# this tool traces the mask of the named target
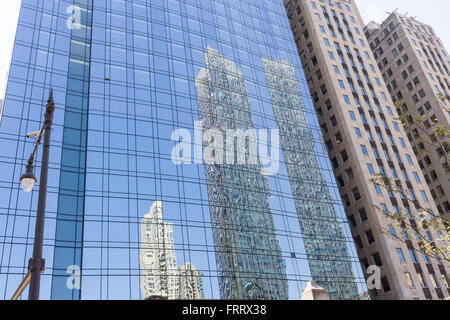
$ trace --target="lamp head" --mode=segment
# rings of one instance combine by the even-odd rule
[[[28,192],[32,191],[37,180],[34,174],[33,173],[33,167],[27,166],[27,170],[25,174],[23,174],[20,180],[23,191]]]

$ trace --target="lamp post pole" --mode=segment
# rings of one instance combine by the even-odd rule
[[[29,300],[39,300],[40,284],[40,277],[45,267],[45,261],[42,257],[43,246],[44,226],[47,188],[49,159],[50,143],[51,129],[53,122],[53,118],[55,107],[53,96],[53,91],[51,90],[46,107],[45,120],[41,136],[43,130],[44,137],[41,170],[39,189],[39,194],[36,221],[34,243],[33,256],[29,263],[29,271],[31,274],[29,293]],[[33,166],[34,155],[40,140],[40,136],[35,150],[31,156],[27,166],[27,173]]]

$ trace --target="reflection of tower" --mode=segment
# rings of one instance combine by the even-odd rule
[[[172,224],[163,222],[162,201],[155,201],[152,206],[149,213],[145,215],[141,223],[141,242],[140,261],[142,273],[141,278],[141,289],[145,299],[154,299],[158,298],[167,299],[178,299],[179,295],[179,281],[173,237],[173,228]]]
[[[305,118],[303,107],[303,100],[299,88],[299,83],[294,71],[294,67],[286,61],[263,59],[263,63],[276,120],[280,129],[281,143],[301,229],[312,277],[320,286],[324,287],[333,299],[346,299],[357,298],[358,290],[352,270],[352,265],[347,246],[342,223],[336,213],[333,199],[326,181],[318,163],[317,153],[313,134]]]
[[[210,208],[217,262],[220,274],[219,281],[221,299],[288,299],[288,294],[285,266],[275,229],[269,205],[268,180],[261,173],[261,166],[258,162],[242,164],[229,164],[224,162],[215,164],[205,163],[206,170]],[[198,94],[199,116],[202,126],[204,139],[213,129],[224,135],[227,129],[238,129],[249,132],[248,143],[244,143],[245,153],[250,159],[252,154],[251,140],[254,134],[252,116],[242,73],[232,61],[226,59],[213,49],[208,48],[205,58],[206,67],[200,71],[196,80],[196,86]],[[235,156],[242,150],[233,150]],[[224,151],[230,152],[227,145]],[[215,141],[209,139],[208,144]],[[220,149],[221,144],[216,142]],[[204,142],[205,147],[210,146]]]
[[[202,278],[203,274],[200,271],[196,270],[195,266],[189,262],[185,265],[180,267],[180,299],[189,300],[195,300],[204,299],[204,295]]]

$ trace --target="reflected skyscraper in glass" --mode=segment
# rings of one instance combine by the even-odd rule
[[[200,271],[196,270],[195,266],[188,262],[186,265],[180,267],[180,295],[181,299],[188,300],[199,300],[204,299],[204,295],[203,284],[202,279],[203,275]]]
[[[26,139],[26,133],[39,130],[47,91],[53,87],[56,106],[50,164],[44,246],[46,269],[42,276],[42,299],[144,299],[156,296],[178,299],[299,299],[308,281],[313,280],[325,288],[333,299],[356,299],[366,288],[309,92],[282,0],[103,0],[43,1],[23,0],[0,126],[0,293],[3,299],[9,299],[26,273],[28,260],[31,255],[38,186],[30,193],[20,192],[19,179],[35,141]],[[228,145],[209,129],[215,129],[221,133],[244,132],[245,140],[238,133]],[[220,149],[224,151],[223,161],[210,162]],[[174,269],[173,294],[166,272]],[[249,162],[239,163],[239,149]],[[34,175],[39,176],[40,162]]]
[[[203,133],[203,141],[205,148],[205,166],[216,257],[220,274],[219,283],[221,299],[287,299],[288,295],[285,268],[269,204],[269,187],[267,179],[262,173],[261,165],[256,161],[251,162],[256,152],[251,109],[242,73],[231,60],[225,58],[216,51],[209,48],[204,58],[206,67],[201,70],[196,80],[199,108],[199,116]],[[242,151],[242,163],[237,163],[238,151]],[[208,155],[208,149],[216,154]],[[226,136],[232,131],[236,135]],[[222,157],[217,156],[221,153]]]
[[[194,265],[189,262],[182,266],[178,267],[176,254],[174,250],[173,228],[173,224],[164,222],[163,211],[163,205],[161,201],[155,201],[150,209],[149,213],[145,215],[141,223],[141,249],[140,254],[141,282],[141,290],[145,299],[151,300],[158,299],[168,299],[172,300],[181,299],[195,300],[204,298],[202,279],[202,273],[196,269]]]
[[[302,232],[312,277],[334,297],[352,296],[357,292],[357,288],[352,271],[351,260],[345,242],[346,238],[341,225],[331,194],[323,174],[319,169],[318,156],[323,147],[318,144],[314,138],[312,130],[307,124],[303,110],[304,102],[298,87],[298,83],[293,66],[287,61],[263,59],[263,64],[276,120],[281,132],[281,143],[284,154],[293,196]],[[339,279],[341,283],[337,284],[333,278]]]
[[[141,289],[145,299],[153,297],[162,297],[172,299],[177,299],[180,293],[179,290],[180,282],[174,248],[173,233],[173,224],[163,222],[162,204],[161,201],[156,201],[152,206],[149,213],[145,215],[141,225],[141,241],[140,266],[142,270],[141,281]]]

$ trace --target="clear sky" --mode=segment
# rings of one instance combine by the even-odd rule
[[[400,13],[404,14],[408,12],[408,16],[416,17],[420,21],[428,24],[432,26],[442,40],[448,50],[450,50],[450,26],[448,14],[450,11],[450,1],[446,0],[432,0],[432,6],[425,6],[423,0],[356,0],[364,20],[367,23],[372,20],[382,22],[387,16],[387,12],[391,12],[398,8]],[[0,0],[0,41],[1,45],[0,56],[0,99],[3,98],[6,78],[10,60],[21,0]]]
[[[6,78],[9,67],[12,51],[15,33],[16,30],[21,0],[0,0],[0,42],[1,46],[0,55],[0,99],[3,99],[6,82]]]

